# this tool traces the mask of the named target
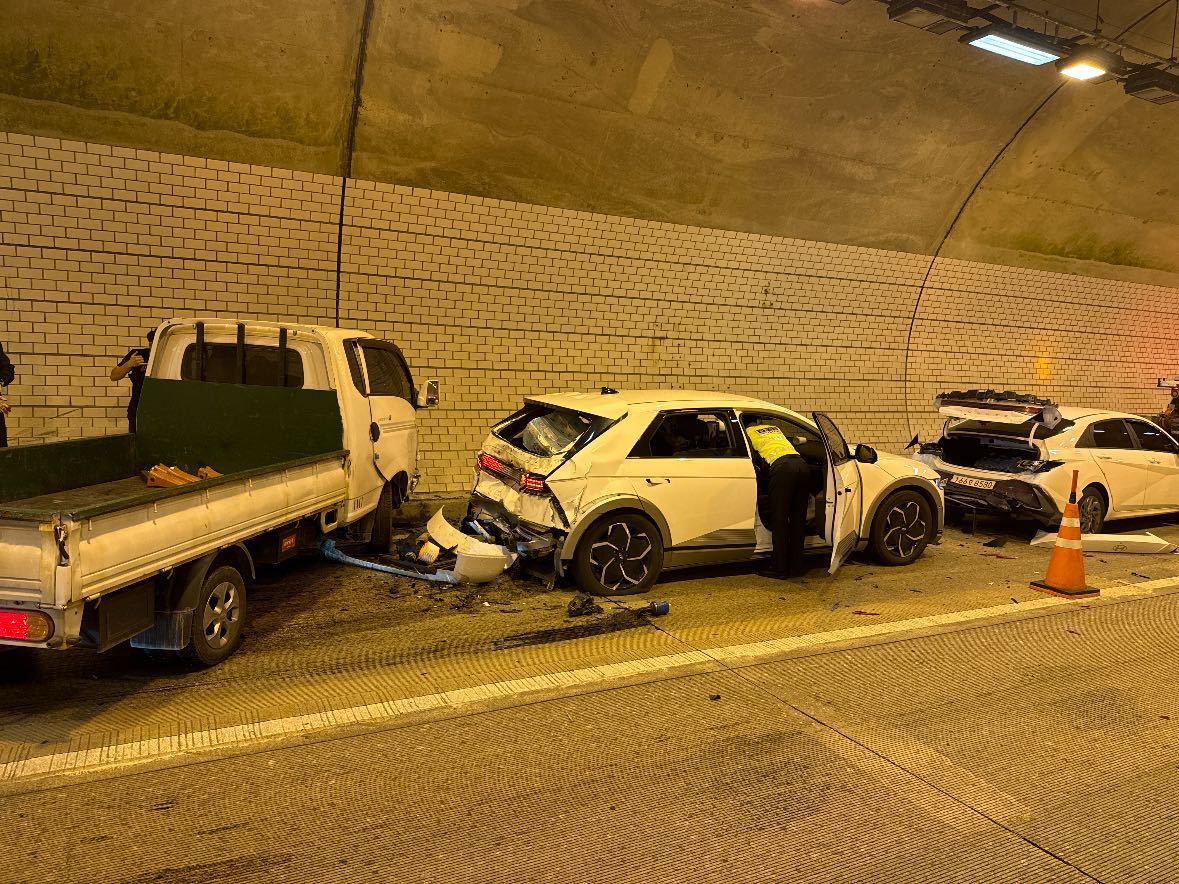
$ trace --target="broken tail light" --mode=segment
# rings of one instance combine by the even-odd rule
[[[519,478],[519,472],[515,469],[497,458],[485,452],[481,452],[477,459],[477,468],[515,483]]]
[[[500,460],[487,452],[481,452],[477,459],[477,467],[514,485],[523,493],[534,494],[546,494],[549,490],[543,475],[521,470]]]
[[[540,494],[546,494],[548,490],[544,476],[529,472],[525,472],[520,476],[519,483],[521,493]]]
[[[32,611],[0,610],[0,639],[34,642],[38,643],[47,641],[53,635],[54,627],[52,619],[44,613]]]

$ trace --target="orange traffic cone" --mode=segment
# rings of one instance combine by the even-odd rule
[[[1098,595],[1099,589],[1087,586],[1084,571],[1083,550],[1077,496],[1078,471],[1074,470],[1069,501],[1065,508],[1058,535],[1050,560],[1046,576],[1042,581],[1033,581],[1030,585],[1034,589],[1068,598],[1078,598]]]

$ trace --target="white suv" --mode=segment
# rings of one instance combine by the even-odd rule
[[[938,473],[910,459],[878,453],[864,444],[851,451],[832,420],[816,412],[813,421],[774,404],[740,396],[684,391],[615,391],[604,387],[600,393],[570,393],[526,398],[524,407],[495,426],[481,450],[466,525],[477,533],[486,533],[525,556],[552,557],[559,572],[569,571],[583,590],[602,595],[631,594],[649,589],[664,568],[747,560],[769,553],[772,540],[759,515],[758,482],[744,429],[754,422],[780,425],[816,471],[809,548],[830,548],[832,574],[853,550],[868,548],[885,564],[906,564],[920,557],[927,544],[940,539],[944,506]]]

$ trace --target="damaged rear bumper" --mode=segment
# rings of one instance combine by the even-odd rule
[[[1033,520],[1046,527],[1056,524],[1060,521],[1062,514],[1053,498],[1039,486],[1020,480],[997,480],[993,489],[981,489],[951,482],[952,473],[939,471],[945,481],[944,493],[947,506],[975,513],[986,512]]]
[[[486,532],[487,540],[501,544],[525,559],[538,559],[555,557],[566,533],[551,527],[528,523],[509,511],[501,502],[476,494],[472,495],[464,523],[472,526],[472,530]]]

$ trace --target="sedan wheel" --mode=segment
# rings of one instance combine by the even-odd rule
[[[1078,504],[1081,534],[1093,534],[1100,533],[1103,527],[1106,513],[1106,505],[1103,496],[1093,486],[1085,489]]]
[[[878,511],[872,525],[870,541],[875,557],[884,564],[895,565],[907,564],[917,559],[923,552],[934,532],[932,511],[928,500],[917,491],[902,490],[888,497]]]
[[[577,582],[586,591],[596,595],[626,595],[645,591],[655,582],[662,567],[663,559],[662,539],[656,526],[643,516],[633,513],[622,513],[615,515],[608,515],[589,529],[580,542],[574,556],[572,571]]]

